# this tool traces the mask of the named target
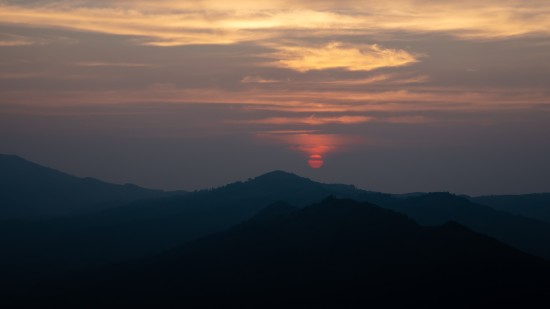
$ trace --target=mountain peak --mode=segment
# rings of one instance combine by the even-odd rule
[[[1,219],[12,218],[32,218],[51,217],[83,214],[122,205],[131,202],[143,199],[161,197],[165,194],[161,191],[146,189],[131,185],[120,185],[107,183],[96,179],[76,177],[48,167],[43,166],[16,155],[0,154],[0,190],[3,194],[0,203],[4,206],[0,210]]]
[[[291,177],[304,178],[293,173],[284,171],[282,170],[274,170],[269,172],[268,172],[256,177],[256,178],[269,177]]]
[[[0,154],[0,164],[6,165],[15,164],[22,164],[20,163],[32,164],[37,165],[19,156],[10,154]]]
[[[304,182],[302,181],[312,182],[310,179],[303,177],[297,175],[289,172],[279,170],[275,170],[253,178],[253,181],[258,182],[280,183],[283,182],[299,182],[297,181]]]
[[[19,156],[11,154],[0,154],[0,159],[14,159],[25,160]]]

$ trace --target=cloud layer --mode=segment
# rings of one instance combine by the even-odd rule
[[[404,50],[385,49],[377,45],[359,45],[343,44],[339,42],[332,42],[324,46],[316,48],[312,47],[280,47],[280,51],[273,56],[280,59],[277,65],[302,72],[306,72],[312,70],[337,69],[343,69],[353,71],[369,71],[381,68],[405,66],[418,61],[414,56]]]
[[[119,114],[119,106],[194,105],[209,106],[197,114],[188,126],[177,130],[196,132],[197,122],[223,133],[237,131],[272,140],[313,156],[321,156],[356,143],[345,138],[352,133],[370,134],[369,127],[448,125],[453,122],[468,122],[473,126],[502,121],[489,115],[496,112],[528,113],[527,118],[548,112],[550,75],[550,3],[545,0],[516,1],[512,0],[460,1],[412,0],[381,1],[273,0],[263,1],[241,0],[154,1],[128,0],[48,0],[0,1],[0,105],[5,113],[47,116],[58,115],[62,108],[110,107],[117,117],[131,117],[126,108],[123,116]],[[257,131],[286,133],[261,135]],[[326,150],[304,151],[318,146]],[[322,157],[309,157],[318,164]],[[226,108],[234,112],[228,117]]]
[[[64,1],[1,1],[0,19],[3,23],[65,28],[74,30],[143,37],[141,43],[157,45],[226,44],[302,35],[299,30],[309,30],[307,35],[354,34],[368,34],[399,31],[412,32],[437,32],[465,38],[501,38],[532,34],[546,35],[550,33],[550,8],[545,0],[516,1],[512,0],[464,1],[405,0],[387,1],[272,1],[234,1],[229,2],[218,0],[184,2],[171,0],[159,1]]]

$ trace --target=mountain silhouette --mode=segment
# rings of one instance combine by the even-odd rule
[[[455,221],[477,232],[488,235],[531,254],[550,259],[550,224],[545,222],[496,210],[490,207],[471,202],[469,199],[448,193],[430,193],[401,200],[400,203],[383,204],[389,208],[408,215],[419,223],[425,225],[440,225],[448,221]]]
[[[6,251],[0,257],[0,269],[14,280],[29,281],[21,273],[48,278],[80,268],[101,265],[150,255],[231,227],[251,218],[268,205],[278,202],[283,202],[300,208],[331,196],[367,201],[385,208],[392,209],[408,215],[422,224],[433,225],[454,221],[532,254],[550,258],[548,242],[550,238],[550,224],[494,210],[448,194],[430,194],[394,195],[361,190],[349,185],[325,184],[282,171],[274,171],[246,181],[233,183],[216,189],[193,192],[187,194],[140,201],[86,215],[58,218],[37,222],[11,222],[0,225],[0,243]]]
[[[450,194],[428,194],[420,193],[397,195],[373,192],[358,189],[351,185],[325,184],[282,171],[274,171],[243,182],[237,182],[216,189],[196,191],[183,195],[171,195],[167,193],[161,197],[135,201],[116,208],[119,203],[106,201],[104,206],[89,205],[88,211],[97,210],[82,215],[57,217],[38,221],[20,220],[0,223],[0,245],[4,249],[0,259],[0,270],[5,279],[0,281],[0,289],[22,291],[21,287],[33,282],[54,280],[79,269],[104,265],[153,255],[190,241],[230,228],[259,214],[266,206],[276,203],[285,204],[287,213],[295,207],[302,208],[330,196],[366,201],[405,214],[424,225],[439,225],[453,221],[536,256],[550,258],[550,224],[540,221],[499,211]],[[62,181],[51,181],[51,177],[31,178],[38,188],[52,186],[51,191],[60,193],[55,197],[62,198],[68,187]],[[41,201],[42,194],[33,194],[25,215],[30,215],[34,206],[39,214],[43,214],[43,207],[58,207]],[[73,179],[78,183],[83,180],[47,168],[42,174],[53,173],[63,179]],[[26,179],[24,169],[19,168],[17,178]],[[264,209],[264,214],[269,216],[270,211],[284,211],[278,206],[269,211]],[[24,192],[14,186],[9,190],[3,187],[2,191]],[[91,189],[82,189],[86,192],[73,197],[87,197]],[[25,161],[19,158],[10,158],[20,163]],[[38,199],[37,205],[32,204],[32,199]],[[126,186],[108,185],[118,188]]]
[[[538,193],[536,194],[512,195],[494,195],[474,197],[470,199],[477,203],[489,206],[493,208],[511,213],[541,220],[543,220],[550,223],[550,193]]]
[[[138,200],[162,197],[169,193],[158,190],[145,189],[132,184],[117,185],[104,182],[91,178],[79,178],[31,162],[17,156],[0,154],[0,192],[2,192],[0,199],[0,219],[38,218],[60,216],[85,214],[121,205]]]
[[[251,218],[266,206],[281,201],[300,207],[320,200],[329,195],[345,197],[354,197],[363,192],[351,186],[322,184],[290,173],[274,171],[243,182],[238,182],[215,189],[140,201],[86,215],[56,218],[36,222],[30,221],[19,221],[9,222],[0,225],[0,245],[3,245],[5,254],[0,255],[0,269],[9,280],[8,289],[15,282],[25,285],[30,281],[49,280],[84,267],[91,267],[151,255],[181,244],[228,228]]]
[[[272,204],[268,211],[230,229],[187,244],[155,257],[124,265],[118,265],[71,279],[49,291],[56,296],[46,295],[33,300],[42,306],[91,308],[148,307],[239,308],[355,308],[372,306],[390,308],[470,308],[539,301],[545,298],[550,286],[548,262],[530,256],[490,238],[473,232],[458,223],[450,222],[438,227],[423,227],[404,215],[369,204],[346,199],[327,198],[321,202],[301,209],[294,209],[283,203]]]
[[[266,219],[273,219],[274,217],[283,216],[294,212],[298,210],[299,208],[291,205],[287,203],[279,201],[269,205],[263,209],[251,219],[257,220]]]

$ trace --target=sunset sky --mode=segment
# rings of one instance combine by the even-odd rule
[[[0,153],[16,154],[36,162],[80,176],[90,176],[117,183],[129,182],[153,188],[189,190],[212,187],[279,169],[327,182],[352,183],[364,189],[389,192],[446,191],[469,194],[550,192],[550,0],[464,0],[460,1],[418,0],[371,1],[275,0],[140,1],[128,0],[0,0]]]

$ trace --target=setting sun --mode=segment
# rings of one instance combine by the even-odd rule
[[[316,169],[320,168],[324,165],[324,161],[321,155],[315,154],[313,154],[309,156],[308,164],[311,168]]]

